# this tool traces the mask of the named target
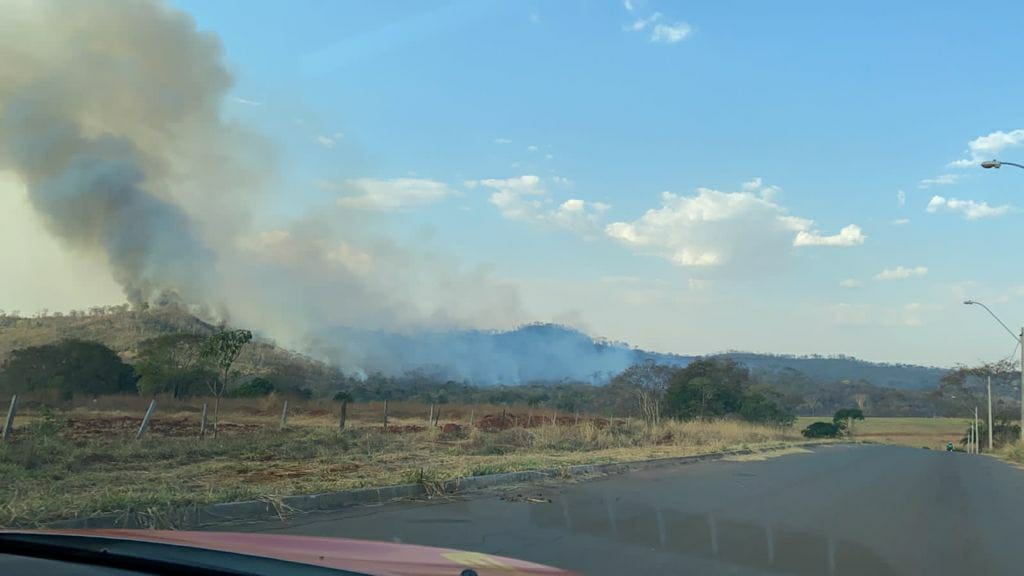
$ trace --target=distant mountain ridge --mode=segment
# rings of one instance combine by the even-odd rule
[[[578,381],[602,384],[631,365],[648,360],[681,367],[702,356],[659,353],[635,348],[625,343],[596,338],[560,324],[527,324],[509,331],[464,330],[399,333],[340,328],[319,336],[304,354],[284,350],[263,339],[247,356],[246,362],[302,375],[308,386],[320,389],[332,380],[328,363],[349,374],[381,372],[392,376],[418,370],[436,378],[480,385],[511,384],[544,381]],[[173,332],[212,333],[217,328],[178,308],[158,308],[137,312],[122,306],[72,315],[29,317],[0,316],[0,362],[13,349],[71,338],[100,341],[129,359],[141,340]],[[903,364],[880,364],[849,357],[791,356],[729,351],[704,356],[730,358],[753,370],[781,374],[794,369],[822,385],[849,381],[902,390],[934,389],[945,371],[940,368]]]

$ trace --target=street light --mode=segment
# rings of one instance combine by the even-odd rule
[[[978,305],[985,309],[1011,336],[1017,343],[1020,348],[1021,354],[1021,441],[1024,442],[1024,327],[1022,327],[1020,334],[1016,334],[983,303],[971,300],[965,300],[964,305]],[[991,420],[989,427],[991,431]]]
[[[1019,164],[1011,162],[1000,161],[993,159],[993,160],[981,162],[981,167],[985,169],[998,169],[1005,165],[1009,165],[1024,169],[1024,165]]]

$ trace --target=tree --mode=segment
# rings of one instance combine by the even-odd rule
[[[352,394],[345,390],[337,392],[334,396],[334,400],[340,402],[339,431],[343,431],[345,429],[347,418],[347,406],[353,399]]]
[[[275,386],[273,382],[266,378],[260,377],[256,377],[239,385],[229,392],[227,396],[238,398],[251,398],[264,397],[269,395],[275,391]]]
[[[845,409],[841,409],[834,413],[833,423],[850,434],[852,434],[853,424],[853,420],[864,420],[864,413],[858,408],[849,408]]]
[[[65,340],[57,343],[14,350],[0,371],[0,389],[11,392],[56,391],[63,399],[69,399],[77,394],[97,395],[129,392],[135,389],[136,376],[131,366],[123,362],[114,351],[100,343],[77,340]]]
[[[252,341],[252,335],[249,330],[225,330],[211,336],[205,341],[201,354],[203,358],[212,363],[218,371],[218,377],[209,383],[210,389],[215,398],[214,415],[214,438],[218,436],[219,413],[219,400],[228,387],[232,366],[237,359],[246,343]]]
[[[216,377],[216,373],[203,361],[202,352],[206,338],[200,335],[185,333],[178,333],[161,336],[144,341],[139,348],[136,370],[141,376],[137,386],[141,395],[151,395],[170,392],[175,399],[193,393],[201,386],[205,386]]]
[[[782,395],[765,386],[749,387],[743,391],[739,413],[742,418],[749,422],[781,426],[791,426],[795,421],[796,416],[781,408],[778,402]]]
[[[819,422],[821,421],[812,423],[801,432],[804,437],[811,438],[834,438],[839,436],[842,431],[841,427],[834,423],[828,422]]]
[[[648,359],[641,363],[634,364],[618,375],[608,384],[609,390],[613,387],[619,387],[632,397],[642,418],[649,424],[656,424],[661,418],[666,390],[674,371],[672,367],[658,364],[652,359]]]
[[[715,358],[698,360],[673,374],[669,382],[666,397],[666,411],[671,416],[684,419],[705,419],[737,412],[740,406],[742,391],[749,383],[749,371],[732,360]]]

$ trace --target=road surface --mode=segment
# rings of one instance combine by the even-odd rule
[[[829,446],[760,461],[720,461],[648,470],[563,485],[537,485],[473,494],[450,501],[403,503],[302,516],[289,520],[227,526],[220,529],[363,538],[457,548],[525,559],[590,574],[955,574],[1020,574],[1024,568],[1024,471],[988,457],[891,446]]]

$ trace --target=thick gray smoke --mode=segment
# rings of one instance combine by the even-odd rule
[[[153,303],[168,297],[255,329],[285,345],[307,351],[320,351],[347,370],[391,372],[420,365],[447,366],[450,373],[488,380],[565,376],[566,357],[537,363],[529,351],[520,355],[477,347],[438,345],[438,333],[469,328],[506,328],[526,320],[513,286],[493,280],[486,270],[467,270],[443,255],[399,245],[379,232],[387,227],[335,205],[319,208],[299,220],[259,229],[252,223],[272,194],[275,178],[273,149],[244,128],[225,121],[220,110],[231,82],[217,37],[197,30],[191,18],[156,1],[90,0],[15,0],[5,3],[0,31],[0,170],[15,172],[27,188],[29,200],[51,231],[73,249],[102,254],[131,303]],[[592,356],[572,345],[573,375],[620,368],[622,353]]]

